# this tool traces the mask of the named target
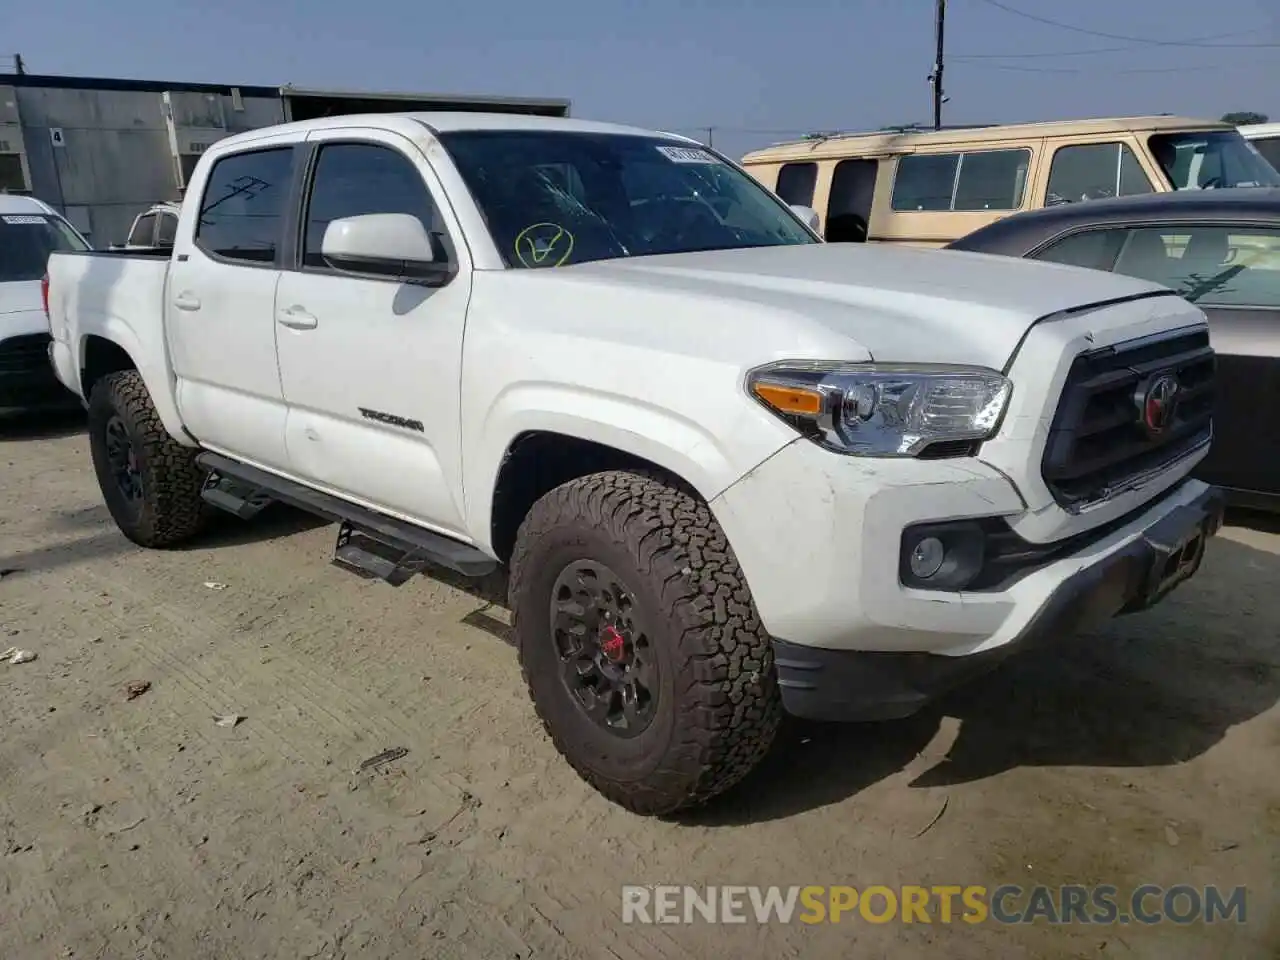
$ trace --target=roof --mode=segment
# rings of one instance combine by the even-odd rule
[[[1280,136],[1280,122],[1268,123],[1238,126],[1239,132],[1248,139],[1254,139],[1266,137]]]
[[[1211,221],[1274,222],[1280,226],[1280,188],[1256,187],[1164,192],[1056,205],[1011,215],[979,229],[950,245],[962,249],[992,249],[1024,238],[1052,236],[1075,227],[1137,222],[1156,223],[1175,221]]]
[[[1166,115],[1072,120],[917,131],[881,131],[862,133],[839,134],[777,144],[749,153],[743,163],[798,157],[817,158],[849,155],[851,151],[859,153],[894,153],[925,146],[998,142],[1006,140],[1020,140],[1035,137],[1144,132],[1174,129],[1219,130],[1230,131],[1236,128],[1222,121]]]
[[[49,214],[54,212],[47,204],[34,197],[22,195],[0,193],[0,215],[7,214]]]
[[[436,133],[491,130],[498,131],[536,130],[657,137],[681,142],[696,143],[686,137],[625,125],[577,119],[518,114],[458,112],[410,112],[403,113],[351,114],[307,120],[245,132],[217,141],[218,148],[231,147],[282,132],[307,133],[317,130],[342,129],[369,127],[407,132],[406,125],[419,124]]]

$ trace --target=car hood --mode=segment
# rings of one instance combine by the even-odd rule
[[[677,293],[792,316],[798,324],[817,324],[860,345],[875,360],[882,362],[949,362],[1003,368],[1030,327],[1045,316],[1168,292],[1158,285],[1104,272],[985,254],[873,244],[814,244],[665,255],[592,262],[548,272],[593,283]]]
[[[0,338],[47,331],[49,324],[43,308],[40,280],[0,282]]]

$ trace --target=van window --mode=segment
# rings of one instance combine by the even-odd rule
[[[833,171],[826,212],[825,239],[830,242],[866,242],[879,164],[879,160],[861,159],[846,159],[838,162]]]
[[[1065,146],[1055,152],[1050,170],[1046,206],[1095,199],[1152,193],[1153,189],[1137,158],[1126,144],[1116,142]]]
[[[282,232],[283,208],[287,202],[292,170],[293,147],[281,147],[229,155],[217,161],[209,173],[198,217],[195,241],[202,249],[228,259],[259,263],[273,263]]]
[[[1211,131],[1196,133],[1183,132],[1150,136],[1148,143],[1152,153],[1175,190],[1263,186],[1268,187],[1280,186],[1280,174],[1269,164],[1235,131]]]
[[[1254,139],[1252,143],[1257,150],[1276,170],[1280,171],[1280,135],[1270,137]]]
[[[793,205],[812,206],[818,170],[817,164],[812,162],[784,164],[779,171],[777,185],[774,192],[787,204]]]
[[[898,162],[892,197],[892,209],[899,211],[948,211],[1013,210],[1022,205],[1031,155],[1030,149],[1021,148],[1012,150],[984,151],[950,154],[915,154],[901,157]]]

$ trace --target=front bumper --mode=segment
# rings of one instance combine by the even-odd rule
[[[1222,494],[1202,482],[1175,475],[1161,478],[1142,505],[1087,534],[1078,534],[1067,548],[988,588],[947,591],[908,588],[899,579],[899,554],[903,529],[924,522],[1004,517],[1010,525],[1031,513],[1006,475],[977,459],[925,461],[840,457],[801,439],[774,455],[710,503],[734,549],[764,626],[775,639],[785,705],[801,716],[855,719],[908,715],[933,696],[1045,634],[1067,630],[1158,599],[1139,576],[1154,563],[1166,541],[1201,518],[1210,535],[1222,521]]]
[[[944,692],[993,668],[1009,656],[1056,636],[1069,635],[1120,614],[1149,608],[1196,573],[1202,560],[1206,542],[1221,526],[1226,496],[1215,488],[1206,488],[1193,499],[1179,505],[1116,550],[1062,580],[1041,606],[1013,637],[1001,645],[969,656],[942,656],[926,653],[892,653],[821,649],[775,640],[774,651],[784,708],[791,714],[813,720],[880,720],[907,717]]]

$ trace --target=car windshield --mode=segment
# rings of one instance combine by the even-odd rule
[[[1153,135],[1149,141],[1152,152],[1174,190],[1241,187],[1280,187],[1280,175],[1244,137],[1233,131],[1209,131]]]
[[[67,224],[59,218],[40,214],[0,214],[0,282],[39,280],[44,275],[50,253],[56,251],[82,251],[88,248]]]
[[[467,131],[446,133],[440,137],[476,201],[506,265],[515,268],[555,267],[606,259],[684,252],[812,243],[818,242],[779,199],[716,154],[691,144],[652,136],[549,131]]]

